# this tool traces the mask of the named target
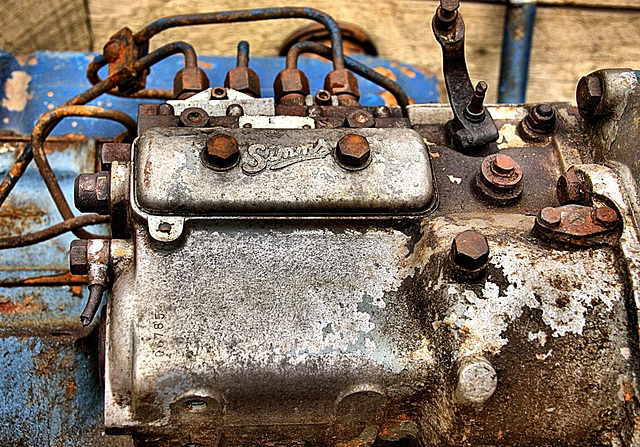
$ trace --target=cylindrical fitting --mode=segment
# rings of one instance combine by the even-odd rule
[[[515,203],[521,196],[523,189],[522,179],[523,177],[522,167],[510,157],[504,154],[494,154],[486,157],[483,161],[481,167],[476,176],[475,181],[476,190],[481,197],[490,201],[494,204],[503,206]]]
[[[324,89],[331,93],[333,95],[337,96],[339,105],[344,106],[355,106],[359,105],[359,99],[360,95],[357,78],[355,76],[351,71],[344,69],[332,70],[325,78],[324,83]]]
[[[295,68],[289,68],[281,71],[277,74],[274,83],[274,95],[277,104],[290,106],[305,105],[305,98],[310,92],[309,81],[303,71]]]

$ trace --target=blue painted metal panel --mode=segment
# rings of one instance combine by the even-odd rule
[[[0,108],[0,129],[11,130],[21,134],[29,134],[33,125],[40,115],[90,87],[85,75],[87,65],[95,54],[79,53],[38,52],[19,60],[9,53],[0,52],[0,92],[6,99],[6,81],[21,71],[31,77],[28,86],[28,100],[23,110],[10,110],[5,107]],[[418,103],[439,102],[438,82],[435,76],[399,62],[385,59],[358,55],[356,59],[396,79],[405,89],[412,100]],[[96,122],[90,119],[69,119],[63,121],[55,130],[53,135],[77,133],[93,137],[112,137],[121,132],[123,128],[116,123]],[[273,79],[285,65],[284,58],[251,58],[250,67],[257,72],[262,82],[262,97],[273,96]],[[173,56],[152,67],[147,86],[151,88],[171,89],[174,74],[184,66],[182,57]],[[235,66],[235,57],[214,57],[200,56],[198,65],[206,71],[212,85],[222,85],[227,71]],[[323,88],[324,77],[332,68],[331,63],[312,57],[300,57],[299,66],[307,75],[313,91]],[[135,117],[138,103],[153,102],[148,100],[137,100],[104,95],[88,104],[121,110]],[[383,89],[359,77],[362,105],[379,105],[392,98]],[[106,67],[100,74],[106,77]]]
[[[34,246],[0,251],[0,445],[25,446],[132,446],[129,438],[103,436],[102,390],[98,376],[96,324],[84,329],[78,320],[86,295],[86,288],[64,275],[68,270],[68,248],[73,236],[68,234]],[[40,52],[19,59],[8,53],[0,51],[0,130],[27,135],[40,115],[88,88],[85,72],[93,54]],[[73,136],[61,139],[45,147],[53,169],[69,202],[73,203],[73,182],[78,173],[95,171],[96,164],[96,137],[114,137],[123,130],[119,124],[88,119],[70,118],[61,122],[52,135],[80,134],[86,137]],[[35,231],[59,221],[60,217],[36,168],[32,164],[0,210],[0,236]],[[434,76],[398,62],[356,55],[358,60],[395,79],[415,102],[439,102],[438,84]],[[285,64],[283,58],[252,58],[251,67],[262,77],[262,96],[273,96],[272,81]],[[150,88],[171,89],[173,74],[183,66],[182,57],[174,56],[153,67],[148,82]],[[235,65],[235,57],[199,57],[199,63],[209,76],[212,85],[222,85],[226,71]],[[313,57],[302,57],[298,65],[308,75],[313,91],[322,88],[324,77],[331,69],[331,64]],[[27,142],[26,138],[0,138],[0,175],[5,176],[15,159],[18,149]],[[360,79],[361,101],[363,105],[378,105],[393,100],[391,95],[366,80]],[[135,117],[138,104],[149,100],[134,100],[104,95],[90,104],[124,111]],[[43,285],[46,279],[57,281],[57,285]]]

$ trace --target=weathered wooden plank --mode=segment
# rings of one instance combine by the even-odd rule
[[[52,0],[44,2],[34,1],[4,0],[2,4],[2,14],[0,14],[0,48],[22,54],[27,54],[39,49],[77,51],[86,51],[91,49],[91,37],[88,26],[89,20],[83,0]]]

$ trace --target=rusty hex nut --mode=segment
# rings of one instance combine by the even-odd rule
[[[280,104],[282,99],[284,96],[295,95],[296,98],[301,98],[300,104],[291,104],[294,105],[304,105],[304,99],[310,92],[309,82],[307,77],[301,70],[292,68],[280,71],[276,76],[273,87],[274,89],[274,95],[277,103]]]
[[[543,224],[549,227],[557,227],[561,222],[561,211],[554,207],[544,207],[540,212],[538,216],[538,220]]]
[[[341,166],[353,169],[364,168],[371,157],[371,151],[370,146],[366,138],[360,135],[352,134],[348,134],[341,138],[338,142],[335,153],[336,159]]]
[[[605,206],[594,209],[594,218],[596,222],[605,227],[610,227],[614,226],[617,222],[618,218],[616,211],[612,208],[608,206]]]
[[[247,67],[234,67],[226,75],[224,82],[224,86],[246,94],[256,98],[261,98],[260,79],[256,72]]]
[[[327,74],[324,81],[324,89],[338,97],[338,101],[340,105],[357,105],[360,95],[357,78],[355,76],[351,71],[344,69],[337,69],[339,70],[334,70]]]
[[[470,230],[466,230],[455,236],[452,243],[450,254],[452,261],[457,268],[470,272],[476,272],[482,270],[487,264],[489,257],[489,248],[487,238],[482,234],[476,231]]]
[[[101,171],[97,173],[81,174],[76,178],[74,186],[74,203],[77,209],[82,212],[92,212],[104,215],[109,214],[110,196],[110,171]]]
[[[69,256],[69,260],[70,272],[75,275],[83,275],[87,274],[88,270],[87,240],[75,240],[71,242]]]
[[[197,93],[209,88],[209,80],[205,72],[201,69],[197,67],[185,67],[179,71],[174,78],[173,89],[174,97],[178,99],[184,99]]]
[[[237,141],[234,137],[226,134],[218,134],[208,137],[206,144],[206,150],[204,154],[206,160],[208,164],[216,168],[223,169],[229,168],[235,165],[238,161],[240,157],[240,153]]]
[[[558,178],[556,189],[556,196],[560,205],[571,204],[571,203],[578,204],[584,204],[585,200],[585,192],[586,188],[584,182],[575,171],[567,171]]]
[[[601,78],[594,74],[590,74],[581,78],[577,86],[576,95],[576,99],[580,115],[584,118],[589,118],[595,115],[603,97],[603,83]]]

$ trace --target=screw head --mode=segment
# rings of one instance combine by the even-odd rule
[[[354,128],[359,128],[372,127],[375,123],[375,121],[372,114],[366,110],[360,109],[349,114],[346,119],[348,126]]]
[[[206,111],[201,108],[197,107],[191,107],[185,109],[180,116],[180,120],[185,126],[190,127],[205,127],[209,122],[209,116]]]
[[[87,240],[75,240],[71,242],[69,256],[70,272],[75,275],[83,275],[87,274],[88,268]]]
[[[342,165],[349,168],[360,168],[364,167],[370,158],[371,151],[369,143],[366,138],[360,135],[352,134],[348,134],[341,138],[338,142],[335,154],[337,161]]]
[[[451,257],[456,266],[468,271],[476,271],[485,267],[488,261],[489,255],[489,248],[487,238],[481,233],[472,230],[468,230],[460,233],[454,237],[451,248]]]
[[[244,115],[244,110],[242,106],[238,104],[232,104],[227,108],[226,113],[226,115],[232,117],[239,117]]]
[[[473,405],[481,405],[487,401],[494,393],[497,387],[497,375],[495,370],[488,360],[480,356],[477,356],[463,361],[458,372],[458,381],[455,394],[457,401],[462,404]]]
[[[374,110],[373,115],[377,118],[387,118],[391,116],[391,112],[389,108],[389,107],[382,105],[381,106],[377,106]]]
[[[594,216],[595,220],[601,225],[606,227],[610,227],[614,226],[617,222],[618,218],[616,211],[610,207],[605,206],[595,209]]]
[[[157,111],[158,115],[166,116],[170,116],[174,115],[174,109],[172,105],[165,103],[159,105]]]
[[[542,209],[539,214],[539,218],[540,222],[548,226],[553,227],[558,226],[561,221],[561,212],[557,208],[551,207],[547,207]]]
[[[602,99],[603,95],[603,84],[601,79],[597,75],[591,74],[581,78],[578,84],[576,94],[576,99],[581,115],[586,116],[590,116],[596,110]]]
[[[206,144],[205,158],[209,164],[217,168],[229,168],[236,164],[240,156],[237,140],[232,136],[224,134],[217,134],[209,137]]]

